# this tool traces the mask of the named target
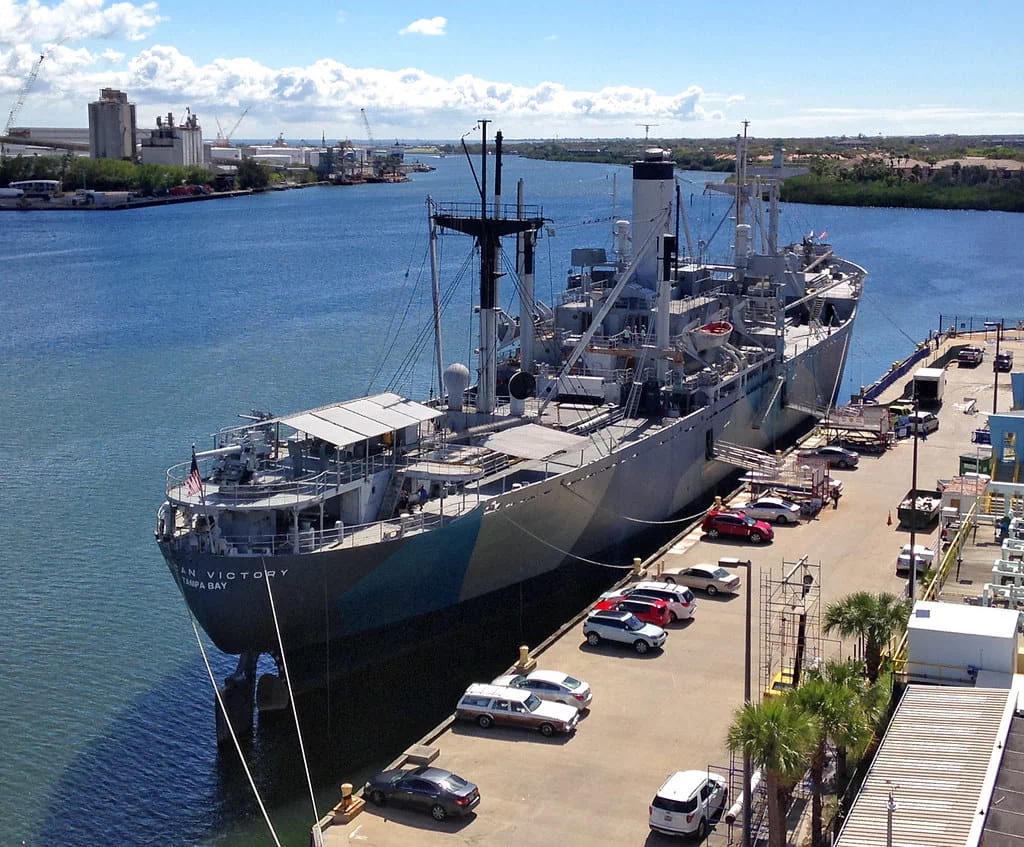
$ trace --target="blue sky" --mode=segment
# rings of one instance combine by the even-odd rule
[[[508,137],[616,137],[641,135],[640,123],[656,123],[652,137],[722,137],[734,134],[743,118],[759,136],[1023,132],[1024,3],[953,4],[944,0],[895,4],[863,0],[857,4],[679,3],[567,2],[513,4],[499,13],[495,3],[369,3],[263,0],[218,4],[196,0],[0,0],[0,114],[5,118],[41,50],[48,55],[16,124],[85,126],[87,104],[103,86],[123,88],[137,105],[139,125],[151,126],[157,113],[190,109],[199,114],[207,137],[216,135],[216,118],[229,127],[245,107],[250,109],[239,136],[364,137],[359,110],[365,108],[378,138],[458,138],[479,117],[493,117]]]

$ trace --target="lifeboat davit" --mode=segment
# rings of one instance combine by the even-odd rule
[[[721,346],[728,340],[733,330],[733,325],[727,321],[716,321],[704,325],[691,332],[692,339],[698,350],[702,351]]]

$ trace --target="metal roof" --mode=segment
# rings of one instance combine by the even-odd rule
[[[837,847],[886,847],[887,807],[890,788],[897,806],[893,816],[893,847],[973,847],[977,846],[1016,700],[1016,693],[1006,690],[917,685],[908,686],[870,768],[862,788],[839,835]]]
[[[482,445],[490,450],[525,459],[543,459],[567,451],[578,451],[584,449],[590,441],[585,437],[571,434],[530,423],[524,424],[488,435],[482,440]]]
[[[439,416],[443,413],[390,392],[373,396],[347,401],[280,418],[279,422],[320,439],[340,448],[356,444],[366,439],[409,427]]]

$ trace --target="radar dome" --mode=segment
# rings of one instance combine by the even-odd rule
[[[454,411],[462,411],[463,397],[469,385],[470,371],[464,364],[454,363],[445,369],[443,376],[445,389],[448,399],[448,409]]]

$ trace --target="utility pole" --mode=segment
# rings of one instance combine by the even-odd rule
[[[1003,328],[1003,317],[997,322],[985,322],[985,328],[993,327],[996,331],[996,346],[995,357],[993,362],[994,380],[992,411],[993,415],[997,413],[998,386],[999,378],[999,366],[1000,346],[1001,336]]]
[[[917,579],[916,556],[916,527],[918,511],[917,500],[918,445],[920,424],[918,417],[919,403],[915,386],[914,402],[912,422],[913,438],[912,476],[911,495],[911,514],[909,572],[907,595],[912,603],[916,598],[916,583]]]
[[[657,127],[661,125],[657,124],[653,124],[638,123],[636,126],[645,128],[645,142],[649,141],[649,129],[653,127]]]

